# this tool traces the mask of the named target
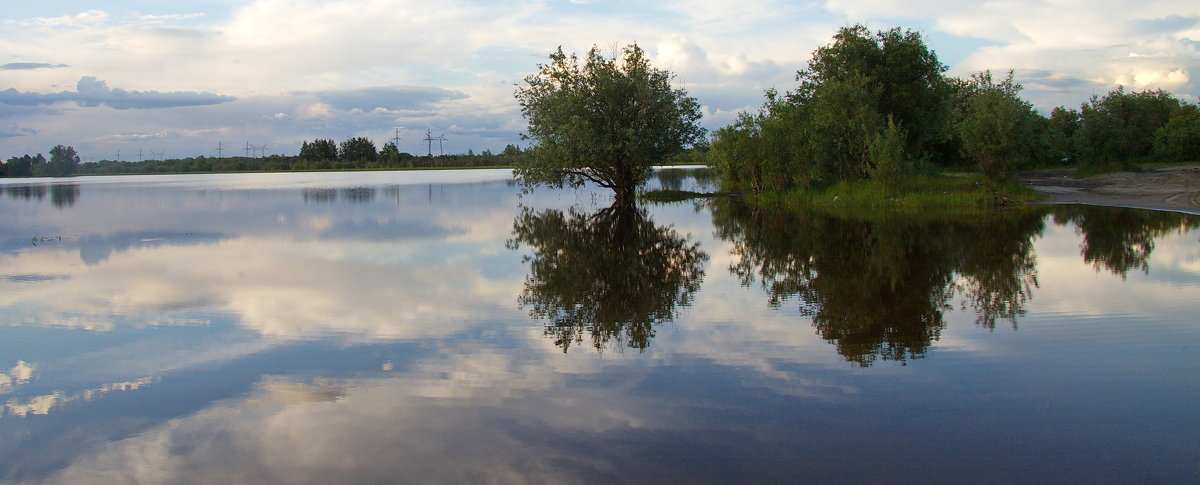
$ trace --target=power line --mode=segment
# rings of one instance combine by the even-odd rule
[[[425,139],[428,144],[427,152],[428,150],[428,156],[432,156],[432,141],[438,141],[439,145],[439,151],[441,155],[444,155],[443,142],[446,141],[445,134],[442,134],[437,137],[433,137],[430,129],[427,128],[427,135]]]
[[[245,148],[246,156],[247,158],[251,157],[252,152],[255,158],[264,157],[267,149],[267,145],[258,146],[250,144],[249,142],[246,142]]]

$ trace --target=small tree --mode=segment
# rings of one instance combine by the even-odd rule
[[[691,145],[703,142],[705,130],[698,125],[701,115],[698,103],[682,89],[673,89],[670,84],[671,75],[668,71],[652,68],[642,48],[631,43],[619,59],[603,57],[594,46],[581,67],[577,56],[564,54],[561,47],[549,56],[551,62],[539,66],[540,72],[525,78],[526,85],[518,87],[515,95],[528,122],[528,137],[537,141],[530,156],[517,158],[514,172],[527,187],[542,184],[557,187],[565,185],[576,187],[588,181],[615,191],[618,202],[631,202],[636,188],[650,177],[652,164],[663,162]]]
[[[395,167],[399,166],[401,159],[400,151],[394,142],[386,142],[378,155],[378,160],[383,163],[385,167]]]
[[[1029,152],[1027,145],[1031,142],[1030,121],[1033,114],[1032,107],[1018,96],[1021,86],[1013,81],[1012,71],[1002,83],[993,83],[990,71],[972,77],[977,89],[966,103],[965,116],[959,127],[964,153],[978,164],[979,168],[993,185],[997,185],[1011,178],[1017,168],[1028,158]]]

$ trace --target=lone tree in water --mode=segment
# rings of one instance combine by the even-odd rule
[[[541,184],[556,187],[577,187],[589,181],[614,191],[619,204],[631,203],[637,187],[650,177],[652,165],[663,162],[688,147],[704,141],[705,130],[697,124],[701,116],[698,103],[683,90],[670,87],[671,73],[651,66],[643,50],[634,43],[623,49],[621,58],[604,58],[594,46],[587,54],[586,61],[581,67],[577,56],[564,54],[561,48],[550,55],[550,63],[539,66],[541,72],[527,77],[515,94],[528,121],[528,137],[537,141],[530,156],[517,159],[515,173],[527,187]]]

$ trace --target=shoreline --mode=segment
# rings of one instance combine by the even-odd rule
[[[1192,164],[1164,167],[1157,167],[1137,172],[1124,172],[1108,173],[1080,179],[1074,177],[1074,170],[1061,170],[1028,172],[1020,173],[1019,180],[1026,186],[1046,196],[1047,200],[1035,202],[1033,204],[1073,204],[1106,206],[1177,212],[1200,215],[1200,165]]]

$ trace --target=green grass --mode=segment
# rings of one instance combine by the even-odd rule
[[[836,209],[841,208],[854,209],[875,208],[920,210],[938,208],[982,209],[1008,205],[1020,205],[1040,198],[1039,194],[1015,181],[993,189],[981,174],[950,174],[930,176],[912,176],[901,179],[890,189],[880,181],[875,179],[850,182],[841,182],[826,187],[807,189],[797,189],[786,192],[754,195],[747,198],[762,204]]]
[[[691,191],[658,189],[644,192],[638,194],[639,199],[645,201],[659,203],[664,203],[677,202],[713,196],[713,194],[695,192]]]

